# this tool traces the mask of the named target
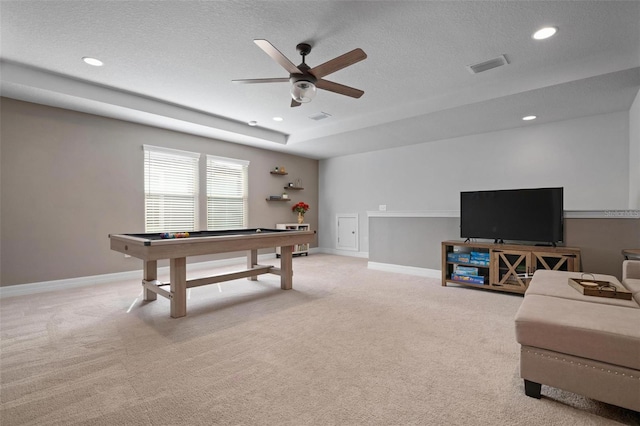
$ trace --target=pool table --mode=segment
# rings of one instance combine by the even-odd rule
[[[294,245],[314,242],[315,231],[307,230],[288,230],[257,228],[233,230],[189,232],[189,237],[168,239],[162,238],[160,233],[132,234],[109,234],[111,249],[143,260],[144,264],[142,280],[144,299],[148,301],[156,300],[158,294],[170,300],[170,315],[174,318],[186,316],[186,292],[189,288],[243,278],[257,280],[257,275],[269,273],[281,276],[281,290],[292,289],[292,255]],[[247,259],[247,269],[235,272],[197,279],[187,280],[186,273],[186,257],[192,256],[231,252],[246,251]],[[281,247],[280,267],[257,264],[257,249]],[[157,260],[169,259],[170,275],[170,283],[163,283],[157,280]],[[169,291],[161,288],[168,285]]]

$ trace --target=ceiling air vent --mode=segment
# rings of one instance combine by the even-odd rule
[[[505,55],[498,56],[499,57],[482,62],[466,66],[471,73],[475,74],[479,73],[498,67],[509,64],[509,63]]]
[[[317,121],[325,119],[331,117],[331,115],[327,113],[323,112],[321,112],[319,113],[308,117],[311,119]]]

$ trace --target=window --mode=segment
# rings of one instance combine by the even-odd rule
[[[193,231],[197,229],[198,194],[198,166],[200,154],[158,147],[143,145],[144,153],[145,209],[145,232],[168,232]]]
[[[235,229],[247,227],[248,193],[248,161],[212,156],[207,156],[207,230],[214,230]]]

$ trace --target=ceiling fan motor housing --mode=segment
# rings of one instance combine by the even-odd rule
[[[299,81],[307,81],[315,85],[318,79],[309,72],[310,67],[303,63],[297,67],[303,73],[294,73],[290,74],[290,82],[293,84]]]

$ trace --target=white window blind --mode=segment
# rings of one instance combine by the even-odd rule
[[[207,156],[207,230],[241,229],[247,227],[248,193],[248,161],[212,156]]]
[[[198,194],[198,166],[200,154],[152,146],[144,145],[145,211],[145,232],[169,232],[192,231],[197,230]]]

